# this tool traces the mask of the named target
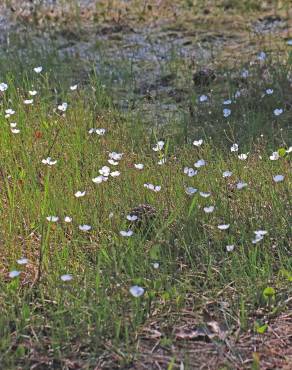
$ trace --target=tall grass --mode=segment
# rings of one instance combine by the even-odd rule
[[[173,312],[180,312],[186,307],[198,310],[210,299],[228,302],[226,322],[232,326],[239,321],[242,329],[250,327],[249,317],[257,308],[266,306],[262,290],[271,285],[277,291],[273,306],[274,312],[285,309],[285,302],[291,291],[292,262],[291,257],[291,154],[287,150],[291,143],[290,126],[288,64],[276,69],[267,62],[268,82],[262,79],[261,66],[255,64],[240,97],[234,100],[235,88],[231,77],[217,81],[213,92],[207,91],[209,99],[206,105],[197,101],[201,93],[189,86],[186,103],[181,109],[183,121],[152,127],[143,124],[143,115],[120,111],[112,101],[110,85],[105,87],[97,73],[90,77],[90,83],[70,92],[68,81],[55,89],[54,80],[46,68],[40,75],[29,70],[16,78],[11,72],[4,77],[10,88],[1,94],[0,141],[1,178],[0,183],[1,241],[0,284],[1,288],[0,359],[3,368],[29,367],[44,355],[49,366],[67,367],[62,361],[77,353],[90,367],[106,349],[109,341],[119,356],[121,363],[130,363],[135,349],[135,338],[148,319],[164,314],[169,325],[173,323]],[[119,232],[130,228],[125,216],[140,203],[151,204],[156,210],[157,217],[142,229],[134,228],[134,235],[125,239]],[[104,164],[120,171],[120,175],[100,184],[91,182]],[[192,167],[201,158],[207,162],[193,178],[184,174],[184,167]],[[125,153],[117,166],[108,165],[109,152]],[[223,117],[223,99],[233,99],[231,117]],[[142,286],[146,291],[139,299],[132,296],[128,289],[134,285]],[[33,105],[22,104],[31,89],[37,90]],[[268,232],[260,242],[253,244],[254,232],[260,229]],[[104,137],[87,133],[91,127],[107,129]],[[156,193],[144,187],[145,182],[161,186],[161,191]],[[166,143],[161,151],[152,151],[158,139]],[[47,156],[58,162],[50,167],[41,162]],[[14,135],[8,125],[16,121],[20,132]],[[185,188],[191,186],[199,190],[192,196],[186,194]],[[65,114],[56,108],[63,102],[69,103]],[[79,231],[79,225],[88,224],[93,228],[87,232]],[[19,265],[16,261],[21,257],[29,258],[28,265]],[[12,108],[17,112],[9,118],[4,117],[7,108]],[[8,273],[14,270],[22,271],[18,277],[10,279]],[[277,161],[270,161],[272,150],[281,154]],[[71,274],[73,280],[65,282],[59,278],[65,274]],[[204,213],[204,207],[215,205],[214,213]],[[192,142],[202,137],[204,141],[201,147],[194,146]],[[272,111],[277,108],[284,108],[283,114],[276,117]],[[229,152],[233,143],[239,143],[239,152]],[[272,176],[284,175],[284,181],[276,183]],[[84,197],[76,198],[74,194],[79,190],[87,192]],[[231,224],[225,232],[218,229],[219,224]],[[239,191],[236,186],[240,180],[248,185]],[[274,94],[263,96],[266,88],[274,88]],[[188,107],[191,103],[195,112],[193,116],[188,116]],[[238,154],[248,152],[247,160],[239,160]],[[136,170],[134,163],[144,163],[144,170]],[[58,222],[48,222],[48,216],[59,216]],[[232,171],[232,177],[223,178],[223,171]],[[209,198],[201,197],[198,191],[211,193]],[[65,215],[73,218],[71,223],[64,222]],[[226,245],[234,245],[234,251],[226,251]],[[157,162],[164,158],[166,162],[160,166]]]

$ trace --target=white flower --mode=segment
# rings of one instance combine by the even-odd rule
[[[14,271],[9,272],[9,276],[10,278],[14,278],[19,276],[21,272],[16,270],[12,270]]]
[[[199,192],[200,196],[202,196],[204,198],[208,198],[211,194],[212,193],[204,192],[200,192],[202,191]]]
[[[134,167],[137,169],[142,170],[144,167],[145,166],[141,163],[137,163],[139,164],[134,164]]]
[[[73,91],[77,90],[78,85],[77,84],[75,85],[70,86],[70,90]]]
[[[83,191],[78,191],[74,194],[76,198],[77,198],[85,196],[86,192],[86,191],[81,192]]]
[[[266,92],[267,95],[269,95],[273,94],[273,89],[267,89]]]
[[[21,258],[16,261],[18,263],[16,264],[22,265],[26,265],[28,263],[28,259],[23,257]]]
[[[242,154],[238,155],[238,158],[241,160],[246,160],[248,155],[248,153],[246,154]]]
[[[2,82],[1,84],[0,82],[0,91],[3,92],[7,90],[8,89],[8,85],[6,83]]]
[[[213,212],[215,207],[213,206],[207,206],[209,207],[204,207],[204,212],[207,213],[212,213]]]
[[[114,213],[112,212],[110,212],[108,218],[111,219],[114,215]]]
[[[234,245],[227,245],[226,248],[227,251],[230,252],[234,250]]]
[[[227,230],[230,226],[230,224],[223,224],[216,226],[219,228],[217,229],[223,230]]]
[[[236,91],[235,95],[234,96],[235,99],[241,96],[241,92],[240,91]]]
[[[208,96],[204,95],[202,95],[199,97],[199,101],[202,102],[204,102],[208,100]]]
[[[8,116],[15,114],[15,111],[11,109],[6,109],[5,111],[6,115],[10,115]]]
[[[276,108],[273,112],[275,116],[278,116],[282,114],[283,113],[283,109],[279,108]]]
[[[164,158],[160,159],[157,163],[158,165],[162,165],[166,163],[166,158]]]
[[[238,190],[239,189],[240,190],[244,188],[245,186],[246,188],[248,184],[243,182],[238,182],[236,186]]]
[[[140,287],[135,285],[136,286],[132,286],[129,290],[132,296],[137,297],[135,298],[142,296],[144,293],[144,288]]]
[[[188,195],[192,195],[195,194],[198,190],[198,189],[191,187],[187,187],[186,186],[185,191]]]
[[[114,171],[110,173],[110,176],[114,177],[118,177],[120,175],[120,171]]]
[[[28,100],[24,100],[24,104],[27,105],[29,105],[33,103],[33,99],[26,99]]]
[[[57,162],[57,160],[52,160],[52,159],[51,157],[47,157],[47,158],[42,160],[42,163],[45,164],[50,165],[48,166],[55,165]]]
[[[232,153],[233,152],[237,152],[239,148],[238,143],[237,145],[236,143],[232,145],[230,149]]]
[[[145,182],[144,187],[155,192],[159,192],[161,190],[161,186],[156,185],[156,186],[150,183],[146,183]]]
[[[138,218],[138,216],[134,215],[128,215],[126,216],[127,220],[128,220],[132,222],[132,221],[136,221]]]
[[[196,171],[192,168],[185,167],[184,170],[184,174],[187,174],[188,177],[192,177],[196,175],[197,173],[197,171]]]
[[[247,78],[249,75],[249,71],[247,69],[243,69],[241,73],[241,75],[243,78]]]
[[[223,110],[223,114],[225,118],[226,118],[231,115],[231,110],[226,108],[224,109]]]
[[[103,128],[98,129],[92,128],[90,129],[89,129],[88,133],[91,134],[95,133],[100,136],[103,136],[105,134],[106,130]]]
[[[107,166],[103,166],[99,171],[99,173],[103,176],[108,177],[110,173],[110,168]]]
[[[91,226],[89,225],[83,224],[85,225],[79,225],[79,229],[82,231],[87,231],[91,230]]]
[[[20,133],[20,129],[15,128],[11,128],[11,132],[14,134],[16,134]]]
[[[108,180],[108,177],[100,175],[101,176],[98,176],[92,179],[93,182],[97,184],[99,184]]]
[[[165,143],[163,142],[165,141],[158,141],[156,145],[152,148],[154,152],[155,151],[161,151],[163,148]]]
[[[109,153],[109,158],[114,160],[118,160],[117,161],[122,159],[123,153],[122,153],[113,152]]]
[[[47,221],[52,222],[56,222],[60,219],[59,218],[58,216],[48,216],[46,217]]]
[[[59,104],[57,108],[59,108],[57,109],[63,112],[65,112],[67,110],[68,104],[65,102],[64,102],[60,105]]]
[[[232,172],[230,171],[224,171],[223,174],[223,178],[229,177],[232,176]]]
[[[160,266],[158,262],[154,262],[153,264],[152,262],[152,265],[154,269],[158,269]]]
[[[202,159],[199,160],[195,163],[194,164],[195,167],[198,168],[199,168],[206,165],[206,161]]]
[[[11,122],[10,125],[11,128],[15,128],[17,125],[17,123],[15,122]]]
[[[103,128],[99,128],[101,129],[96,129],[96,134],[102,136],[105,134],[106,130]]]
[[[202,145],[203,143],[203,139],[198,139],[200,140],[195,140],[193,141],[193,145],[198,147]]]
[[[259,55],[257,57],[258,60],[263,61],[266,59],[266,53],[262,51],[261,51]]]
[[[37,92],[36,90],[31,90],[33,91],[29,91],[29,95],[34,96],[38,93]]]
[[[125,231],[121,230],[123,231],[120,231],[120,235],[124,237],[129,237],[133,235],[133,231],[131,230]]]
[[[71,223],[72,222],[72,218],[68,216],[65,216],[64,221],[67,223]]]
[[[35,67],[34,70],[36,73],[41,73],[43,68],[42,66],[37,66],[39,67]]]
[[[228,99],[229,100],[224,100],[223,103],[223,105],[230,105],[232,102],[232,100]]]
[[[273,175],[273,180],[276,182],[280,182],[284,180],[284,176],[282,175],[275,175],[274,177]]]
[[[60,279],[65,282],[70,281],[73,279],[72,275],[68,274],[65,274],[61,276]]]
[[[268,232],[265,230],[256,230],[255,232],[254,230],[255,236],[256,234],[255,239],[252,240],[252,243],[255,244],[262,240],[263,240],[265,234],[266,235]]]
[[[279,159],[280,157],[279,153],[277,152],[273,152],[271,156],[269,158],[274,161]]]
[[[108,163],[112,165],[116,166],[120,163],[118,161],[114,161],[113,159],[109,159],[108,162]]]
[[[254,234],[261,236],[263,236],[267,234],[269,232],[265,230],[257,230],[253,232],[256,233]]]
[[[286,151],[286,152],[288,155],[291,151],[292,153],[292,146],[290,146]]]

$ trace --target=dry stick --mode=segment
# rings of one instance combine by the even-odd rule
[[[51,145],[48,150],[47,155],[47,157],[49,157],[52,150],[56,142],[58,137],[61,130],[61,128],[58,128],[55,134]]]

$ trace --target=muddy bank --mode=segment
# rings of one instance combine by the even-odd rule
[[[105,84],[110,85],[115,92],[117,103],[124,109],[134,109],[139,101],[151,117],[176,112],[184,98],[186,91],[192,87],[192,75],[198,70],[207,67],[217,70],[236,67],[240,61],[248,63],[259,51],[264,50],[268,53],[285,54],[286,41],[291,33],[292,10],[287,6],[277,10],[273,4],[268,2],[263,5],[258,5],[251,9],[234,6],[232,2],[223,2],[216,6],[208,5],[193,6],[191,2],[179,1],[175,4],[171,1],[98,1],[89,0],[64,2],[55,0],[37,1],[12,1],[8,5],[0,5],[1,49],[0,58],[18,55],[18,59],[29,63],[35,54],[39,57],[50,50],[71,66],[62,77],[66,75],[68,80],[84,83],[88,83],[88,74],[94,70]]]

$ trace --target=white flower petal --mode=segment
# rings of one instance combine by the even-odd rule
[[[59,218],[58,216],[48,216],[46,217],[47,221],[52,222],[58,222]]]
[[[202,192],[201,191],[199,192],[200,196],[202,196],[204,198],[208,198],[211,194],[212,193]]]
[[[60,279],[65,282],[70,281],[73,279],[72,275],[70,274],[63,274],[65,275],[61,275]]]
[[[142,296],[144,293],[144,288],[140,287],[135,285],[136,286],[132,286],[129,291],[130,291],[131,295],[137,298],[138,297]]]
[[[230,171],[225,171],[224,170],[223,175],[224,178],[232,176],[232,172]]]
[[[28,263],[28,259],[23,257],[21,258],[16,261],[18,263],[16,264],[22,265],[26,265]]]
[[[42,66],[37,66],[39,67],[35,67],[34,70],[36,73],[41,73],[43,68]]]
[[[9,272],[9,276],[10,278],[14,278],[19,276],[21,272],[16,270],[11,271]]]
[[[248,184],[243,182],[238,182],[236,186],[238,190],[240,190],[244,188],[245,186],[246,188]]]
[[[65,102],[63,102],[60,106],[59,104],[57,108],[59,108],[57,109],[63,112],[65,112],[67,110],[68,106],[69,105]]]
[[[195,163],[194,164],[195,167],[198,168],[199,168],[206,165],[206,161],[202,159],[199,160]]]
[[[279,108],[276,108],[276,110],[275,108],[273,112],[275,116],[278,116],[282,114],[283,113],[283,109]]]
[[[234,250],[234,245],[227,245],[226,248],[227,251],[230,252]]]
[[[213,206],[207,206],[209,207],[205,207],[203,208],[205,213],[212,213],[213,212],[215,207]]]
[[[3,92],[7,90],[8,89],[8,85],[6,83],[2,82],[1,84],[0,82],[0,91]]]
[[[222,225],[218,225],[218,229],[222,230],[226,230],[229,229],[230,225],[231,224],[220,224]]]
[[[133,231],[131,230],[126,231],[122,230],[121,232],[120,230],[120,235],[124,237],[129,237],[133,235]]]
[[[198,190],[198,189],[191,187],[187,187],[186,186],[185,191],[188,195],[192,195],[195,194]]]
[[[77,191],[74,195],[76,196],[74,197],[78,197],[77,198],[85,196],[86,192],[86,191],[81,192],[83,191]]]
[[[198,139],[200,140],[195,140],[193,141],[193,145],[198,147],[202,145],[203,143],[203,139]]]
[[[33,103],[33,99],[26,99],[28,100],[24,100],[24,104],[27,105],[29,105]]]
[[[270,157],[269,156],[270,160],[274,161],[279,159],[280,157],[279,153],[277,152],[273,152],[271,156]]]
[[[274,183],[275,182],[280,182],[284,180],[284,175],[277,175],[273,176]]]
[[[137,220],[138,218],[138,216],[134,215],[128,215],[126,216],[127,220],[128,220],[132,222]]]
[[[208,101],[208,96],[206,95],[202,95],[199,97],[199,101],[201,102],[205,102]]]
[[[231,114],[231,110],[226,108],[224,109],[223,110],[223,116],[226,118],[230,116]]]
[[[79,229],[82,231],[87,231],[91,230],[91,226],[89,225],[83,224],[85,225],[79,225]]]

